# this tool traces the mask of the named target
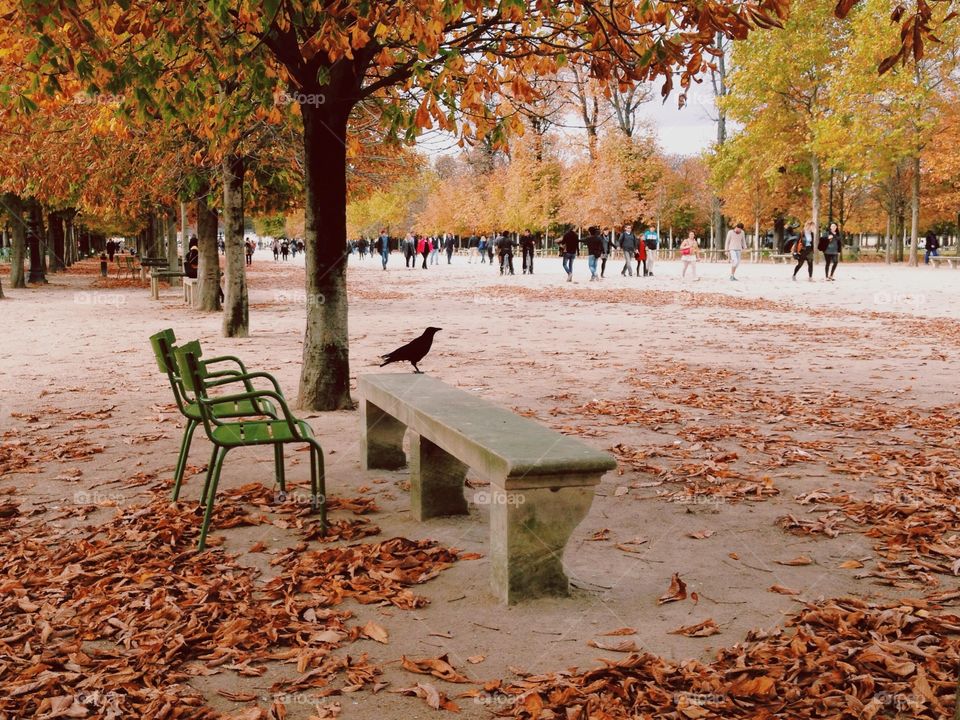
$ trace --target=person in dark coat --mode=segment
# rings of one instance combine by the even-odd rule
[[[930,257],[938,257],[939,255],[940,242],[936,234],[931,230],[926,234],[925,241],[925,264],[930,264]]]
[[[623,231],[620,235],[618,240],[618,244],[623,254],[624,260],[624,265],[620,275],[626,275],[633,276],[633,264],[637,250],[639,246],[637,237],[632,231],[632,225],[625,225]]]
[[[508,272],[510,275],[514,275],[513,260],[513,242],[510,235],[510,231],[503,231],[497,241],[497,247],[500,263],[500,274],[502,275]]]
[[[529,229],[525,229],[519,239],[519,243],[522,254],[522,270],[523,274],[533,274],[533,261],[535,253],[535,239]]]
[[[593,226],[589,228],[589,235],[585,240],[588,256],[588,264],[591,274],[590,281],[600,281],[597,272],[598,261],[603,253],[603,240],[597,227]]]
[[[452,264],[452,255],[454,250],[455,244],[455,237],[451,234],[446,234],[444,241],[444,247],[448,264]]]
[[[561,247],[563,268],[567,275],[567,281],[572,283],[573,277],[573,260],[577,256],[580,242],[577,233],[571,228],[562,236],[560,245]]]

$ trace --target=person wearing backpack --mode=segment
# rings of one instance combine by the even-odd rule
[[[798,272],[805,262],[808,266],[809,281],[813,283],[813,262],[816,245],[816,224],[811,220],[806,223],[794,249],[794,256],[798,262],[793,273],[793,280],[796,281]]]
[[[839,262],[839,256],[842,250],[842,235],[836,222],[831,222],[826,236],[821,239],[825,261],[825,277],[826,281],[834,281],[834,274]]]
[[[522,254],[522,270],[523,274],[533,274],[533,263],[535,252],[535,239],[529,229],[525,229],[519,239],[519,243]]]

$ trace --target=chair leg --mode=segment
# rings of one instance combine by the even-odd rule
[[[285,485],[285,474],[283,452],[283,447],[281,443],[274,443],[275,467],[275,475],[280,489],[281,495],[284,499],[286,490]]]
[[[214,466],[215,466],[220,447],[214,445],[208,467],[200,500],[201,507],[204,503],[205,504]]]
[[[316,512],[319,508],[320,514],[320,524],[323,531],[327,530],[326,508],[325,473],[324,460],[321,447],[316,443],[310,442],[311,471],[311,488],[312,494],[311,511]]]
[[[175,472],[175,481],[172,498],[175,502],[178,499],[183,477],[187,463],[188,455],[194,433],[198,423],[191,419],[188,423],[181,446],[180,452]]]
[[[222,465],[229,448],[219,448],[215,451],[216,459],[212,468],[208,476],[209,488],[206,489],[206,507],[198,545],[198,551],[204,550],[207,536],[211,519]]]

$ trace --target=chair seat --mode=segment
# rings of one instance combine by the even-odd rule
[[[269,444],[281,442],[295,442],[298,438],[294,437],[289,424],[284,420],[269,420],[267,421],[256,421],[236,422],[216,427],[213,431],[213,439],[215,443],[230,446]],[[312,429],[304,420],[297,420],[296,424],[301,438],[314,438]]]
[[[258,414],[255,409],[252,400],[240,400],[242,401],[218,403],[212,406],[214,416],[218,418],[228,418],[254,416]],[[191,420],[202,421],[200,410],[196,402],[185,405],[186,414]],[[276,414],[276,408],[270,400],[260,398],[258,402],[259,408],[270,413]]]

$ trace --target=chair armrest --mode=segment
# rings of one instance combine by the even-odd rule
[[[224,356],[219,356],[207,359],[201,359],[201,361],[204,366],[208,366],[214,364],[226,362],[233,362],[240,368],[241,373],[246,373],[248,372],[243,362],[238,357],[226,355]]]
[[[238,373],[235,371],[220,371],[210,376],[218,378],[207,382],[207,385],[214,387],[229,384],[235,382],[243,382],[248,392],[252,392],[256,390],[249,381],[258,378],[264,378],[270,381],[273,387],[273,391],[282,396],[283,394],[278,382],[273,376],[266,372]]]
[[[284,418],[291,430],[293,437],[300,438],[300,433],[297,424],[297,419],[290,410],[285,400],[281,394],[270,390],[254,390],[256,391],[222,396],[211,396],[199,400],[205,405],[209,406],[225,402],[236,402],[244,400],[252,400],[256,405],[256,400],[263,398],[269,398],[275,400],[283,413]],[[220,425],[229,425],[229,422],[215,421]]]

